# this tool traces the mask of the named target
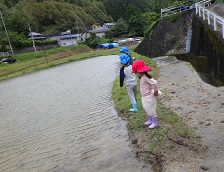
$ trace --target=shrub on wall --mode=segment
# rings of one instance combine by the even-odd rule
[[[179,15],[178,14],[174,14],[169,17],[169,18],[172,23],[176,22],[179,17]]]

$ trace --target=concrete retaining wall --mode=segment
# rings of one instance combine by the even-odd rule
[[[190,58],[191,59],[189,59],[192,65],[197,68],[200,66],[198,62],[199,62],[198,58],[201,58],[203,55],[203,58],[207,58],[207,62],[204,65],[208,66],[208,70],[215,78],[219,79],[224,80],[224,41],[222,37],[222,33],[214,32],[212,26],[208,26],[207,23],[197,16],[196,15],[193,17],[192,28],[193,31],[192,36]],[[205,61],[202,62],[205,63]]]

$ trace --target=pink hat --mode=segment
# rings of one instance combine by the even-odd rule
[[[136,60],[132,66],[132,73],[135,73],[136,71],[139,72],[149,72],[153,70],[150,68],[151,67],[145,65],[144,61],[140,60]]]

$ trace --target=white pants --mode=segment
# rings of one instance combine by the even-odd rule
[[[148,116],[155,117],[157,117],[156,110],[157,104],[157,100],[155,95],[154,97],[154,92],[149,95],[144,97],[142,95],[142,103],[143,107],[146,112]]]
[[[137,97],[137,85],[128,85],[126,86],[129,98],[130,98],[131,104],[136,104],[137,102],[136,103]]]

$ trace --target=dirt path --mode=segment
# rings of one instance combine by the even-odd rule
[[[205,170],[211,172],[224,172],[224,100],[224,87],[217,88],[203,82],[197,73],[190,64],[190,63],[177,60],[172,57],[165,57],[159,57],[155,59],[160,68],[160,76],[158,80],[160,88],[164,95],[162,102],[168,107],[169,107],[183,118],[189,126],[196,129],[198,135],[203,139],[205,143],[208,147],[208,153],[206,154],[204,159],[200,159],[192,161],[193,157],[189,159],[184,162],[177,162],[166,165],[164,169],[168,172],[182,172],[186,171],[187,172],[191,171],[196,172]]]

